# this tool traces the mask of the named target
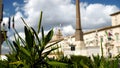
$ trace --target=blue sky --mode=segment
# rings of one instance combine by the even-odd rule
[[[22,0],[3,0],[4,8],[4,12],[5,12],[7,13],[3,16],[10,16],[15,14],[16,12],[15,11],[15,7],[13,5],[14,2],[16,2],[22,5],[24,5],[24,1]]]
[[[13,2],[16,2],[21,5],[21,6],[25,4],[24,0],[3,0],[4,7],[4,11],[7,13],[3,16],[10,16],[15,14],[16,13],[15,10],[15,6],[13,6]],[[80,0],[81,2],[85,2],[89,4],[100,3],[100,4],[109,5],[115,5],[120,8],[120,0]],[[75,0],[71,0],[72,3],[75,3]]]
[[[37,23],[39,20],[40,11],[44,11],[43,12],[42,26],[44,27],[46,33],[50,30],[48,29],[54,28],[54,32],[55,31],[59,28],[61,29],[63,36],[73,35],[75,32],[75,21],[76,23],[75,16],[76,18],[75,9],[75,0],[3,0],[4,6],[4,16],[3,21],[7,26],[8,24],[8,17],[14,15],[15,19],[15,27],[20,35],[20,36],[24,37],[24,34],[23,29],[24,25],[21,20],[20,17],[23,17],[27,23],[29,25],[33,27],[33,28],[37,28]],[[115,12],[120,11],[120,0],[81,0],[81,7],[80,5],[81,13],[81,21],[82,27],[84,31],[100,28],[108,26],[111,26],[111,19],[110,14],[114,13]],[[7,31],[8,38],[10,41],[14,40],[14,38],[12,29],[11,29]],[[3,54],[8,53],[9,49],[4,43],[2,47],[2,52]],[[61,28],[60,26],[61,23]],[[12,25],[12,22],[11,23]]]

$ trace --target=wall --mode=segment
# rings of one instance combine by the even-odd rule
[[[119,25],[120,25],[120,14],[115,15],[111,16],[112,20],[111,18],[112,22],[112,26]]]

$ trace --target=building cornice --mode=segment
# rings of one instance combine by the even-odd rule
[[[97,31],[96,30],[99,32],[100,31],[106,30],[114,28],[120,27],[120,25],[115,25],[117,26],[110,26],[106,27],[93,30],[92,31],[84,32],[84,35],[89,34]]]
[[[120,14],[120,11],[119,11],[117,12],[116,12],[112,14],[110,14],[110,16],[114,16],[115,15]]]

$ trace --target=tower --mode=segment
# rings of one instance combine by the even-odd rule
[[[84,45],[83,34],[81,24],[80,12],[79,1],[80,0],[76,0],[76,27],[75,38],[76,43],[77,41],[77,45],[79,45],[81,47],[85,46]],[[78,42],[79,42],[79,43],[78,44]]]

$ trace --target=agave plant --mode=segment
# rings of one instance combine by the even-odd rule
[[[18,67],[22,68],[20,67],[31,68],[39,68],[48,67],[48,64],[46,58],[51,52],[59,48],[57,47],[52,48],[50,47],[57,43],[59,42],[56,42],[48,46],[47,45],[52,38],[53,34],[53,29],[50,30],[47,35],[44,34],[44,30],[42,26],[41,28],[42,15],[42,11],[40,17],[40,18],[37,31],[35,31],[35,29],[27,25],[24,19],[22,18],[21,18],[23,22],[25,25],[24,27],[25,39],[24,39],[20,36],[15,28],[14,29],[14,30],[16,34],[16,35],[14,35],[15,40],[12,42],[11,42],[8,40],[5,41],[10,45],[11,49],[12,47],[12,52],[6,55],[8,59],[8,63],[9,63],[8,67],[16,67],[20,68]],[[42,38],[40,39],[38,36],[38,35],[40,32],[40,27],[41,29]],[[48,49],[50,50],[45,50]],[[17,37],[15,36],[17,35]]]

